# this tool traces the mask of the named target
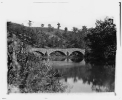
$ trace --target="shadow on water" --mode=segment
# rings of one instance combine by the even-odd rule
[[[86,60],[86,58],[84,62],[84,58],[82,54],[77,54],[76,52],[72,54],[71,54],[68,59],[70,59],[70,61],[66,59],[68,58],[64,55],[56,54],[58,55],[52,54],[50,58],[45,58],[44,58],[46,62],[49,59],[49,64],[53,67],[53,71],[59,74],[56,75],[60,76],[60,79],[57,79],[64,84],[66,84],[70,87],[73,87],[71,88],[70,88],[70,92],[114,92],[115,80],[115,62],[112,58],[112,60],[107,60],[103,58],[100,58],[92,57],[92,59]]]
[[[93,83],[92,89],[98,92],[102,92],[103,90],[102,90],[104,86],[104,90],[106,92],[114,92],[115,84],[115,54],[113,55],[111,55],[107,58],[106,58],[102,56],[97,56],[101,54],[97,53],[98,54],[92,54],[90,57],[92,58],[89,59],[85,61],[91,65],[90,73],[91,71],[90,80],[87,81],[92,82],[92,85]],[[85,58],[88,58],[89,56],[87,57]]]
[[[114,76],[110,70],[106,68],[99,68],[104,66],[94,66],[94,67],[89,64],[87,65],[82,66],[77,66],[77,68],[74,64],[74,67],[54,67],[54,69],[58,69],[62,76],[62,78],[64,81],[65,82],[69,84],[70,84],[70,81],[68,80],[72,80],[71,84],[74,84],[74,88],[75,86],[76,88],[74,91],[75,92],[77,92],[77,89],[78,82],[82,81],[81,87],[86,85],[87,85],[87,86],[86,89],[85,87],[83,88],[84,90],[82,90],[82,87],[80,91],[81,92],[88,88],[87,87],[88,87],[89,87],[89,91],[88,89],[89,92],[91,91],[102,92],[106,91],[104,92],[113,92],[114,90]],[[91,85],[92,83],[92,87]]]
[[[105,62],[103,59],[104,62],[98,62],[91,59],[89,62],[82,64],[82,61],[79,63],[76,59],[80,61],[82,59],[77,59],[79,58],[75,56],[74,60],[71,61],[73,62],[63,62],[63,60],[60,64],[60,60],[58,63],[57,61],[52,64],[54,70],[58,70],[59,71],[61,75],[61,79],[59,79],[65,83],[69,84],[69,86],[72,86],[72,89],[70,89],[70,92],[114,92],[115,80],[115,67],[113,63],[111,63],[112,61]],[[73,60],[73,55],[72,58]],[[96,59],[99,60],[101,59]],[[66,63],[68,64],[65,64]]]

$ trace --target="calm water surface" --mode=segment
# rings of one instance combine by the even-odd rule
[[[51,60],[47,62],[53,67],[53,69],[59,72],[61,76],[60,78],[60,82],[67,86],[66,92],[81,92],[79,93],[84,92],[114,92],[114,75],[108,73],[108,70],[107,70],[102,67],[98,67],[102,65],[92,67],[91,64],[84,63],[86,62],[83,60],[80,62],[73,62],[70,60],[66,61],[68,60],[60,61],[53,61],[55,60],[51,61]]]

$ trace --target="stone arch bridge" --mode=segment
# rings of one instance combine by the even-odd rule
[[[56,48],[32,48],[31,47],[30,52],[34,52],[32,53],[36,52],[41,53],[45,55],[46,53],[49,57],[51,53],[58,51],[63,53],[67,56],[72,54],[74,52],[81,52],[84,56],[85,52],[85,49],[75,48],[68,48],[64,49]]]

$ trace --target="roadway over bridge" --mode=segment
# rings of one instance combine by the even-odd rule
[[[74,52],[79,52],[83,54],[84,56],[85,52],[85,49],[75,48],[67,48],[65,49],[61,48],[63,49],[59,48],[32,48],[31,47],[30,52],[37,52],[45,55],[46,53],[49,57],[51,53],[56,52],[56,51],[61,52],[68,56],[69,55],[70,55]]]

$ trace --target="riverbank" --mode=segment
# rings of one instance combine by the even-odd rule
[[[29,61],[28,66],[30,66],[30,67],[27,73],[25,74],[29,74],[26,76],[21,77],[19,74],[19,78],[18,76],[19,79],[15,79],[17,80],[14,85],[14,83],[12,84],[8,84],[8,93],[37,93],[41,92],[40,93],[44,92],[48,93],[47,92],[51,93],[56,92],[56,93],[59,92],[64,92],[66,87],[66,86],[63,85],[65,84],[60,83],[58,77],[55,77],[55,74],[59,74],[59,73],[54,71],[51,66],[48,65],[48,63],[44,63],[40,62],[36,63],[32,62],[30,62]],[[25,72],[25,71],[23,72],[24,74]],[[21,81],[20,79],[21,78]]]

